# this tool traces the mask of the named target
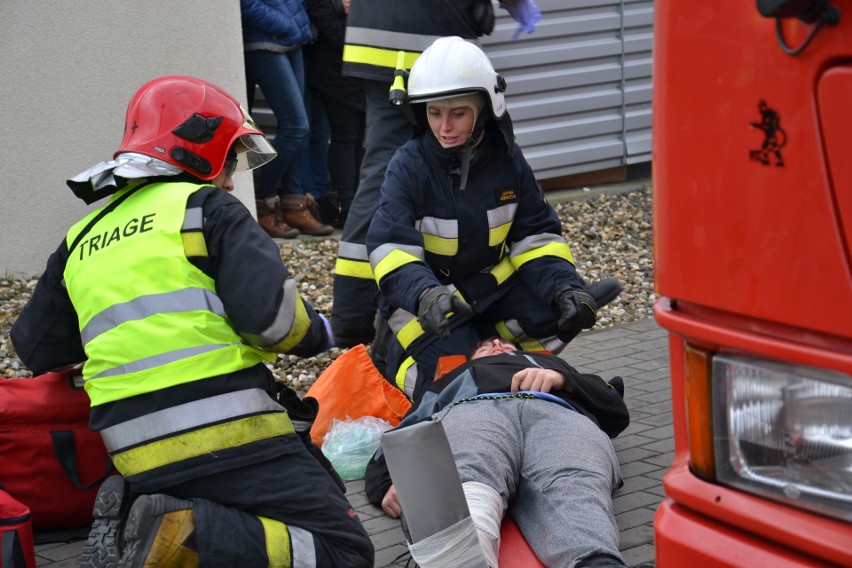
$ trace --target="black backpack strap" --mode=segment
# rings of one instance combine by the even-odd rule
[[[68,477],[77,488],[82,489],[87,489],[98,485],[112,473],[114,466],[111,460],[108,460],[105,472],[95,480],[87,484],[81,484],[79,479],[76,446],[73,433],[72,431],[51,431],[50,433],[53,443],[54,451],[58,461]]]

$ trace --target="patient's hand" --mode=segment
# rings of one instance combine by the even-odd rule
[[[533,367],[521,370],[513,376],[511,386],[511,391],[514,395],[520,390],[535,391],[548,393],[554,390],[562,390],[566,385],[565,377],[559,372],[552,370]]]
[[[384,497],[382,501],[382,508],[388,516],[395,518],[399,518],[401,511],[401,507],[395,487],[391,485]]]

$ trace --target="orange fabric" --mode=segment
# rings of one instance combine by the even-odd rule
[[[457,367],[467,362],[467,357],[463,355],[447,355],[439,358],[436,368],[434,380],[438,380],[439,379]]]
[[[334,419],[344,420],[348,417],[354,419],[366,416],[373,416],[386,420],[393,426],[397,426],[412,404],[402,391],[391,385],[379,372],[370,358],[364,345],[360,344],[352,348],[338,358],[323,372],[305,394],[319,400],[319,412],[311,430],[311,437],[314,444],[320,448],[325,435]]]

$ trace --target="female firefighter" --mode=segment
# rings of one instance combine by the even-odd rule
[[[621,287],[611,280],[590,291],[575,270],[571,249],[563,237],[558,216],[545,199],[515,140],[504,97],[506,83],[480,48],[458,37],[441,37],[422,53],[409,73],[407,102],[418,128],[418,134],[396,152],[387,169],[380,204],[368,230],[367,247],[371,266],[380,290],[381,323],[373,346],[374,360],[387,379],[415,399],[432,380],[439,357],[450,354],[467,354],[479,340],[496,334],[529,350],[559,352],[580,330],[594,326],[598,305],[612,300]]]

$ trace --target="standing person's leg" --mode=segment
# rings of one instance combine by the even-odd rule
[[[372,341],[375,331],[374,325],[377,288],[369,263],[365,242],[370,222],[379,204],[380,190],[388,163],[395,151],[411,137],[412,125],[401,109],[388,103],[388,86],[380,82],[365,81],[366,111],[365,151],[361,166],[360,181],[344,227],[335,269],[331,323],[337,346],[348,347]]]
[[[264,167],[254,172],[255,193],[258,223],[273,238],[293,238],[298,236],[299,231],[285,223],[278,190],[280,179],[302,140],[307,134],[307,119],[300,120],[299,116],[304,114],[304,108],[296,79],[289,59],[286,54],[259,50],[245,52],[246,75],[252,80],[249,90],[249,103],[254,104],[255,82],[259,86],[276,118],[276,134],[272,143],[277,153],[277,157]]]
[[[540,560],[547,566],[569,568],[578,560],[592,556],[604,555],[623,563],[619,551],[619,534],[612,508],[612,494],[620,484],[620,471],[617,458],[609,438],[588,418],[552,402],[541,400],[526,400],[521,403],[520,424],[525,440],[517,494],[509,512]]]
[[[293,566],[346,567],[372,567],[374,551],[369,537],[343,494],[328,474],[304,448],[299,452],[243,468],[201,478],[166,489],[165,493],[179,499],[196,500],[192,508],[196,527],[196,544],[200,566],[266,566],[277,553],[292,557]]]
[[[314,204],[313,197],[307,198],[302,176],[310,176],[310,171],[304,172],[306,158],[310,151],[310,143],[309,128],[305,134],[283,174],[281,180],[281,199],[284,221],[289,225],[308,235],[323,236],[333,232],[333,227],[321,223],[314,215],[311,210]],[[294,78],[299,90],[299,99],[305,124],[308,125],[308,112],[305,105],[305,70],[302,49],[286,53],[294,73]]]
[[[283,176],[298,155],[309,134],[309,125],[303,99],[304,72],[302,68],[301,54],[300,50],[282,54],[259,50],[245,52],[247,71],[256,81],[277,121],[275,137],[272,144],[277,153],[277,157],[260,170],[255,191],[257,199],[275,197]]]
[[[331,139],[329,147],[328,164],[331,183],[337,193],[337,201],[340,208],[340,227],[342,228],[357,190],[360,174],[365,124],[365,112],[361,110],[334,102],[325,106],[331,129]]]

